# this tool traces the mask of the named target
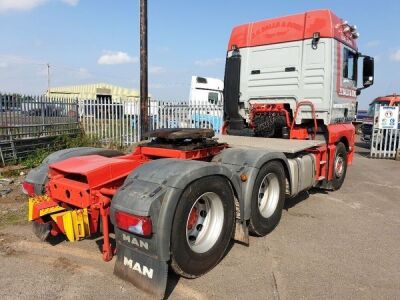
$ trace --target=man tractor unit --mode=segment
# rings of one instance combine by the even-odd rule
[[[221,135],[215,137],[212,129],[160,129],[149,133],[149,140],[137,146],[132,153],[125,155],[110,150],[91,148],[66,149],[52,154],[27,175],[23,188],[31,197],[29,201],[29,219],[33,221],[35,234],[43,240],[62,233],[69,241],[77,241],[100,231],[104,237],[103,258],[107,262],[116,254],[114,274],[159,297],[164,296],[169,268],[182,277],[196,278],[214,268],[223,256],[233,239],[249,244],[249,235],[264,236],[273,230],[280,220],[285,200],[313,187],[331,190],[338,190],[344,181],[348,165],[353,162],[355,129],[351,123],[356,111],[356,97],[362,89],[373,84],[373,58],[361,54],[356,46],[357,29],[327,10],[317,10],[304,13],[246,24],[234,28],[229,41],[226,59],[224,86],[224,121]],[[357,87],[358,60],[362,60],[362,87]],[[115,232],[116,250],[110,244],[110,230]]]

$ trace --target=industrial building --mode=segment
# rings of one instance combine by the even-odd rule
[[[104,100],[109,103],[112,102],[118,103],[122,102],[135,100],[139,100],[140,96],[139,92],[135,90],[113,85],[104,83],[95,83],[97,84],[75,85],[73,86],[55,87],[50,88],[46,95],[52,98],[71,98],[78,99],[79,101],[100,99]]]

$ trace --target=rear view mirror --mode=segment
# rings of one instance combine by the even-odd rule
[[[359,57],[363,57],[363,87],[359,88],[357,88],[356,95],[360,95],[362,90],[371,86],[374,82],[374,58],[369,56],[359,54]]]
[[[366,88],[374,84],[374,58],[369,56],[365,56],[363,60],[363,84],[364,88]]]

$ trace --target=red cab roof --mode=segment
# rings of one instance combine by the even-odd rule
[[[313,37],[313,33],[319,32],[321,38],[335,38],[341,41],[356,50],[357,48],[356,42],[351,33],[344,29],[349,26],[344,25],[344,21],[338,17],[331,10],[317,10],[303,13],[246,24],[235,27],[232,31],[228,47],[231,51],[233,44],[240,48],[257,46],[309,39]]]
[[[370,105],[374,104],[376,102],[387,102],[391,104],[389,105],[394,105],[394,103],[399,103],[400,101],[400,95],[392,94],[394,95],[390,95],[378,97],[373,100]]]

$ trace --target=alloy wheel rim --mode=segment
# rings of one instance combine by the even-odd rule
[[[198,197],[194,203],[188,215],[186,223],[186,239],[191,250],[197,253],[204,253],[211,249],[214,246],[222,232],[224,217],[224,212],[222,200],[215,192],[207,192]]]
[[[258,207],[261,214],[264,218],[268,218],[272,216],[276,209],[279,201],[280,193],[280,188],[279,181],[277,175],[273,173],[268,173],[263,179],[260,186],[258,193]]]

